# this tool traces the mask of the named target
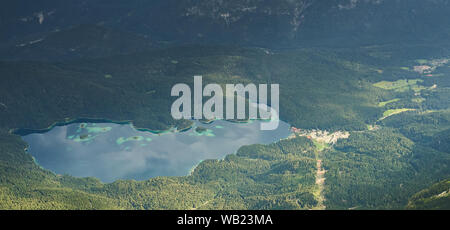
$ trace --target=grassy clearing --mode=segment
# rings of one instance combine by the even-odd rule
[[[376,87],[388,90],[393,90],[397,92],[405,92],[409,90],[413,90],[415,92],[419,92],[424,89],[426,89],[426,87],[417,84],[423,82],[423,80],[419,79],[401,79],[403,80],[393,81],[383,81],[372,84]]]
[[[390,116],[405,112],[409,111],[413,111],[416,109],[401,108],[403,109],[392,109],[388,110],[383,113],[383,118],[381,119],[384,119]]]
[[[323,151],[325,149],[329,147],[329,143],[328,145],[327,143],[314,140],[313,141],[314,145],[315,145],[317,150],[319,151]]]
[[[423,65],[428,63],[429,61],[425,59],[418,59],[415,61],[419,64]]]
[[[421,103],[425,101],[426,101],[426,99],[421,97],[417,97],[419,98],[415,98],[411,99],[411,101],[417,103]]]
[[[390,103],[392,103],[396,102],[400,100],[399,98],[395,98],[397,99],[388,100],[388,101],[381,102],[377,105],[380,107],[383,107]]]

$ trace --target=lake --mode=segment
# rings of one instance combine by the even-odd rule
[[[254,120],[247,123],[238,123],[223,121],[215,121],[207,125],[196,121],[191,129],[184,132],[178,132],[170,131],[158,134],[146,131],[139,131],[130,124],[102,123],[76,123],[63,126],[56,126],[47,132],[29,134],[21,137],[29,144],[28,151],[35,159],[39,165],[58,174],[67,174],[77,177],[97,177],[103,182],[112,182],[119,179],[127,179],[144,180],[159,176],[186,176],[202,161],[208,159],[223,159],[226,155],[235,153],[241,146],[255,144],[265,144],[272,143],[287,137],[291,134],[290,125],[284,122],[280,121],[278,129],[270,131],[260,131],[260,123],[265,121]]]

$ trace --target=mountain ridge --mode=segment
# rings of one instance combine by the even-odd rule
[[[310,0],[249,0],[243,1],[231,0],[225,1],[157,0],[152,2],[137,0],[124,2],[120,1],[104,1],[100,0],[86,1],[81,4],[76,1],[68,1],[64,4],[51,0],[37,3],[32,1],[22,0],[4,3],[4,13],[0,20],[0,41],[15,42],[38,35],[47,34],[55,30],[63,30],[77,25],[86,24],[100,25],[151,37],[154,41],[171,42],[179,45],[188,43],[231,44],[271,47],[294,47],[311,45],[346,46],[362,45],[374,43],[378,44],[405,41],[439,41],[445,39],[450,33],[449,20],[439,20],[443,18],[449,18],[450,0],[432,0],[428,1],[410,0],[387,1],[381,0],[336,0],[332,1]],[[18,7],[26,1],[28,8]]]

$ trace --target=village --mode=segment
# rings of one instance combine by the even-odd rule
[[[294,133],[290,136],[290,138],[294,138],[297,136],[303,136],[308,138],[309,139],[324,143],[333,145],[336,144],[339,139],[346,139],[350,136],[350,132],[341,131],[333,132],[333,133],[323,130],[314,129],[310,130],[302,129],[294,127],[291,127],[291,131]]]

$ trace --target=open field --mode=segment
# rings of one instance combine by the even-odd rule
[[[396,92],[405,92],[409,90],[413,90],[415,92],[419,92],[424,89],[426,89],[427,88],[418,84],[423,82],[423,80],[419,79],[401,79],[403,80],[391,81],[381,81],[374,84],[374,86],[380,88],[388,90],[392,90]]]

